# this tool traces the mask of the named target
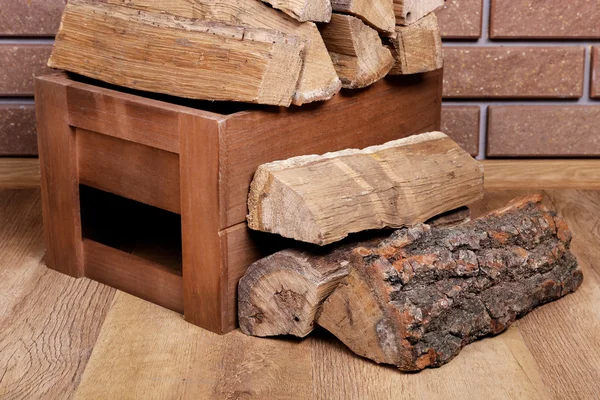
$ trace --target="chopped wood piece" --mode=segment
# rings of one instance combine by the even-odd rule
[[[441,34],[438,24],[436,15],[432,13],[410,26],[397,26],[395,34],[388,39],[392,44],[391,49],[396,62],[389,74],[392,75],[404,75],[422,73],[439,69],[443,67],[443,54]]]
[[[345,13],[353,15],[359,18],[372,27],[381,32],[386,32],[390,33],[394,32],[395,22],[394,7],[393,0],[332,0],[333,11],[341,13]]]
[[[502,332],[513,322],[541,304],[555,300],[577,289],[584,278],[570,249],[571,234],[564,220],[541,204],[541,196],[530,196],[514,200],[506,207],[466,224],[448,228],[432,228],[424,224],[398,230],[375,248],[358,247],[353,250],[349,275],[324,302],[317,322],[331,332],[356,353],[380,363],[392,364],[405,371],[417,371],[429,367],[438,367],[450,361],[466,345],[482,337]]]
[[[445,0],[393,0],[394,4],[394,11],[397,25],[409,25],[416,22],[428,14],[443,6]]]
[[[436,215],[471,203],[483,198],[483,167],[442,132],[432,132],[394,141],[360,150],[350,149],[318,156],[302,156],[260,165],[251,184],[248,202],[249,213],[247,220],[251,229],[280,234],[285,237],[316,244],[323,245],[339,241],[351,233],[387,227],[399,227],[422,222]]]
[[[377,32],[366,25],[359,19],[348,15],[332,14],[331,23],[321,26],[321,34],[344,88],[353,89],[365,87],[385,77],[395,63],[394,59],[389,49],[384,46]]]
[[[124,5],[151,12],[165,12],[173,15],[232,25],[240,25],[255,28],[271,29],[302,38],[305,42],[305,48],[304,61],[293,99],[293,104],[300,105],[311,102],[329,99],[340,90],[341,84],[320,34],[315,24],[310,22],[301,23],[256,0],[222,0],[218,1],[210,0],[109,0],[110,3]]]
[[[51,67],[63,69],[114,84],[137,89],[196,99],[241,101],[254,103],[289,106],[297,84],[303,61],[304,42],[299,37],[263,29],[237,27],[176,17],[170,15],[149,13],[129,8],[86,0],[73,0],[67,4],[49,63]]]
[[[269,4],[274,8],[280,10],[299,21],[329,22],[332,14],[331,0],[261,0]]]
[[[332,246],[309,250],[291,249],[284,250],[262,259],[252,264],[238,284],[238,312],[240,329],[246,334],[256,336],[292,335],[305,338],[315,327],[315,318],[322,303],[338,284],[347,276],[350,257],[356,246],[373,247],[380,243],[387,235],[382,232],[370,234],[368,239],[360,238],[340,246]],[[470,210],[465,207],[435,217],[427,222],[432,226],[449,226],[470,221]]]

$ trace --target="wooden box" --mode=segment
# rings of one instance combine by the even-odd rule
[[[249,264],[286,244],[275,236],[249,232],[245,223],[247,194],[254,171],[260,164],[299,155],[323,153],[348,148],[361,148],[418,133],[440,129],[442,70],[422,75],[388,78],[363,90],[342,92],[329,101],[290,109],[192,101],[129,91],[63,75],[49,75],[36,79],[36,100],[47,266],[74,277],[88,277],[183,314],[189,322],[218,333],[224,333],[236,328],[236,285]],[[173,247],[175,263],[162,262],[164,250],[161,241],[175,238],[181,242]],[[110,208],[117,199],[129,199],[130,204],[118,215]],[[148,215],[131,219],[137,204]],[[104,231],[106,240],[97,240],[94,231]],[[135,245],[111,244],[129,238]],[[110,221],[121,226],[102,227]]]

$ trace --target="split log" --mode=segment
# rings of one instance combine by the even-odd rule
[[[256,0],[222,0],[218,1],[208,0],[109,0],[109,3],[126,6],[149,12],[165,12],[177,16],[227,24],[236,26],[240,25],[252,28],[271,29],[302,38],[305,42],[305,49],[304,60],[299,79],[292,102],[297,105],[329,99],[341,89],[341,83],[316,25],[310,22],[301,23]]]
[[[320,156],[302,156],[261,165],[256,172],[251,185],[248,202],[249,213],[247,220],[251,229],[279,234],[283,236],[305,242],[323,245],[339,241],[351,233],[388,227],[394,228],[423,222],[436,215],[475,202],[483,197],[483,167],[446,135],[440,132],[432,132],[394,141],[360,150],[345,150]]]
[[[383,45],[381,39],[376,31],[363,23],[360,19],[347,15],[333,14],[330,23],[321,26],[321,33],[338,75],[344,88],[352,89],[363,88],[385,77],[391,69],[395,62],[390,50]]]
[[[350,14],[359,18],[367,24],[377,30],[384,33],[390,33],[394,32],[395,22],[394,5],[392,0],[332,0],[333,11],[340,13]]]
[[[290,106],[303,62],[304,42],[297,37],[265,29],[244,28],[180,18],[169,15],[149,13],[129,8],[86,0],[72,0],[67,4],[49,63],[50,67],[63,69],[114,84],[131,88],[197,99],[241,101],[253,103]]]
[[[323,302],[335,288],[348,275],[348,267],[352,250],[357,247],[373,247],[380,243],[387,235],[382,232],[364,240],[355,240],[340,246],[334,246],[309,250],[291,249],[284,250],[253,263],[239,282],[238,287],[238,313],[240,329],[247,335],[258,336],[294,335],[300,337],[306,337],[315,327],[315,318]],[[431,226],[451,226],[470,221],[470,210],[466,207],[435,217],[427,223]]]
[[[389,74],[392,75],[404,75],[422,73],[439,69],[443,67],[443,52],[441,35],[436,15],[432,13],[417,22],[409,26],[397,26],[395,34],[388,39],[392,44],[391,49],[396,62]]]
[[[445,0],[394,0],[394,11],[397,25],[409,25],[416,22],[428,14],[443,6]]]
[[[332,14],[331,0],[261,0],[271,5],[273,8],[278,9],[284,12],[295,19],[302,22],[306,21],[321,22],[329,22]]]
[[[450,361],[466,345],[482,337],[501,333],[513,322],[541,304],[555,300],[577,289],[584,278],[575,258],[569,250],[571,235],[564,220],[541,204],[541,196],[531,196],[515,200],[506,207],[467,224],[450,228],[431,228],[425,224],[398,230],[376,248],[355,247],[350,262],[352,266],[348,276],[323,303],[317,322],[336,336],[356,353],[380,363],[392,364],[405,371],[417,371],[429,367],[438,367]]]

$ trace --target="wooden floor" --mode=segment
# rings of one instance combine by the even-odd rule
[[[549,201],[564,214],[574,234],[573,249],[584,271],[585,281],[576,293],[532,312],[503,334],[467,346],[456,359],[444,367],[415,374],[403,374],[393,368],[380,366],[354,355],[327,333],[320,331],[305,340],[249,338],[237,331],[224,336],[218,336],[184,322],[179,315],[87,279],[76,280],[45,268],[43,260],[42,226],[39,193],[37,189],[24,190],[0,190],[0,399],[173,399],[178,398],[287,399],[599,399],[600,393],[600,192],[567,190],[546,191]],[[523,191],[496,190],[487,192],[485,201],[473,207],[476,214],[500,206]]]

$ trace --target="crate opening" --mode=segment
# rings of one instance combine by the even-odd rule
[[[80,185],[82,235],[84,239],[89,239],[110,247],[129,253],[136,256],[168,267],[181,273],[182,263],[181,221],[180,215],[94,188],[84,185]]]

